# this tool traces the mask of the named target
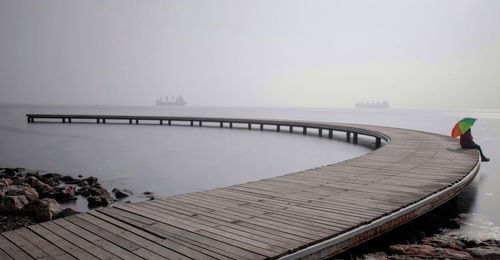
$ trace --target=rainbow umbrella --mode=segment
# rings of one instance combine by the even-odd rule
[[[458,122],[454,127],[452,130],[451,136],[454,138],[455,138],[458,136],[462,135],[468,130],[472,127],[476,120],[475,118],[464,118]]]

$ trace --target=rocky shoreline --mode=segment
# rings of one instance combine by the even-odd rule
[[[333,259],[348,259],[359,260],[364,259],[375,260],[407,260],[436,259],[500,259],[500,240],[486,240],[480,241],[467,237],[456,236],[454,231],[458,230],[462,221],[457,213],[457,198],[455,198],[436,209],[400,227],[334,257]]]
[[[80,212],[70,207],[64,208],[61,204],[77,200],[77,196],[84,196],[87,200],[89,209],[107,206],[120,199],[128,197],[131,193],[125,190],[113,189],[114,197],[99,183],[97,177],[91,177],[83,178],[81,175],[76,178],[71,176],[65,176],[55,173],[46,173],[42,174],[32,171],[27,171],[22,168],[0,168],[0,232],[11,230],[49,220],[67,216]]]

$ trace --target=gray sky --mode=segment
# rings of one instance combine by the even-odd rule
[[[183,95],[190,105],[351,107],[358,101],[371,99],[388,100],[394,108],[500,108],[500,1],[473,0],[427,1],[350,1],[219,1],[166,1],[88,0],[84,1],[52,0],[0,0],[0,103],[149,105],[162,95]]]

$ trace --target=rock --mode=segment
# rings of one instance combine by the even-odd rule
[[[27,198],[23,195],[16,195],[10,196],[6,195],[2,200],[0,203],[0,210],[4,212],[13,213],[19,212],[23,210],[24,210],[25,206],[29,204],[29,202]]]
[[[74,177],[68,176],[64,176],[59,179],[66,184],[79,184],[80,182],[80,180],[76,179],[72,178]]]
[[[94,195],[96,196],[91,196],[87,198],[89,208],[93,208],[103,206],[107,206],[113,202],[114,202],[114,199],[112,197],[102,196]]]
[[[59,185],[60,183],[59,179],[55,178],[46,178],[48,179],[43,179],[43,182],[53,187],[55,187]]]
[[[12,179],[12,184],[15,185],[24,185],[25,183],[26,178],[21,176],[17,176]]]
[[[5,168],[4,171],[4,173],[11,177],[13,177],[18,173],[24,170],[23,168]]]
[[[6,187],[12,185],[12,181],[10,179],[6,178],[0,178],[0,187]]]
[[[390,251],[394,254],[410,256],[415,257],[437,259],[435,258],[463,259],[472,259],[472,257],[469,253],[445,248],[439,248],[428,245],[420,245],[412,244],[410,245],[394,245],[390,246]]]
[[[29,206],[28,209],[34,213],[34,215],[43,220],[49,220],[53,219],[56,215],[60,214],[63,210],[63,209],[56,200],[49,198],[43,198],[45,199],[37,200],[33,201]]]
[[[57,179],[61,178],[61,175],[56,173],[47,173],[42,175],[41,174],[40,178],[45,179],[53,178]]]
[[[388,255],[386,253],[382,252],[377,252],[375,253],[371,253],[362,255],[362,259],[369,260],[389,260]]]
[[[81,195],[85,197],[94,196],[107,196],[111,197],[111,196],[108,191],[100,187],[92,186],[85,186],[87,187],[83,187],[77,191],[77,194]]]
[[[72,208],[66,208],[64,209],[53,218],[59,218],[66,217],[80,213],[80,212]]]
[[[500,259],[500,249],[499,247],[489,246],[482,246],[484,247],[468,248],[466,251],[474,257],[474,259]]]
[[[88,185],[93,186],[95,184],[97,184],[98,180],[98,178],[94,177],[89,177],[81,181],[86,181]]]
[[[35,172],[30,172],[26,174],[27,179],[29,177],[33,177],[37,179],[40,179],[41,177],[39,173]]]
[[[146,191],[142,193],[145,195],[152,195],[153,193],[149,191]]]
[[[85,180],[83,180],[79,182],[78,185],[79,186],[81,187],[90,186],[88,182]]]
[[[425,238],[422,240],[422,244],[427,245],[434,246],[432,247],[448,248],[456,250],[461,251],[466,247],[465,243],[457,239],[450,238],[446,237],[427,237],[429,238]]]
[[[130,194],[128,192],[120,190],[121,189],[113,189],[112,192],[116,195],[114,196],[118,199],[122,199],[128,197]]]
[[[30,201],[32,201],[38,199],[39,195],[37,191],[33,188],[22,185],[11,185],[3,189],[5,193],[5,196],[23,196]]]
[[[84,177],[81,175],[76,176],[79,178],[80,178]]]
[[[53,191],[55,192],[53,192],[51,197],[55,199],[59,202],[65,202],[73,200],[76,200],[76,187],[75,185],[71,185],[69,186],[54,188]]]
[[[35,188],[39,194],[41,198],[50,197],[51,197],[54,192],[55,192],[53,187],[40,181],[36,184]]]

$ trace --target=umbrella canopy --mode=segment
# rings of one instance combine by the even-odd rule
[[[452,132],[451,136],[454,138],[456,138],[458,136],[462,135],[468,130],[472,127],[476,120],[475,118],[464,118],[457,123],[452,130]]]

